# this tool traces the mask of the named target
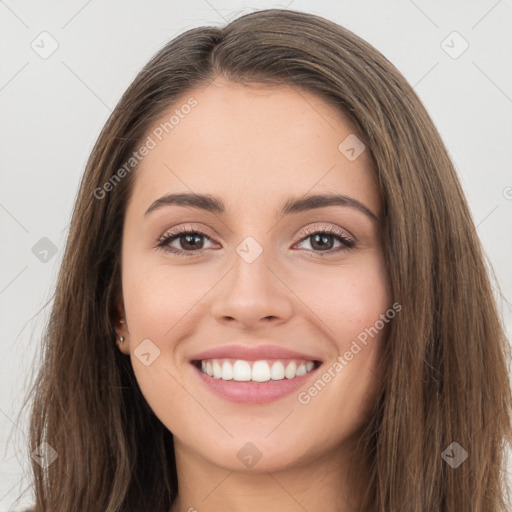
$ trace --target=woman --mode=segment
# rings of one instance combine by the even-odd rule
[[[207,27],[190,30],[170,42],[144,67],[117,105],[93,149],[79,191],[45,341],[45,359],[35,385],[31,429],[36,511],[166,511],[267,510],[501,512],[506,508],[504,445],[510,442],[511,395],[506,363],[506,340],[500,324],[475,227],[447,151],[419,99],[398,71],[376,50],[349,31],[317,16],[289,10],[265,10],[242,16],[222,29]]]

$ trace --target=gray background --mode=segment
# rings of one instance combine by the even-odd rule
[[[221,25],[241,14],[262,8],[286,7],[322,15],[350,29],[368,41],[393,62],[415,88],[442,135],[458,171],[478,230],[496,277],[493,284],[500,299],[503,318],[510,340],[512,309],[512,203],[511,143],[512,139],[512,0],[432,1],[421,0],[381,1],[276,1],[189,0],[185,6],[169,1],[42,1],[0,0],[0,39],[2,47],[0,66],[0,173],[0,215],[1,237],[0,311],[2,316],[0,371],[0,511],[32,503],[28,477],[27,417],[19,414],[21,402],[38,360],[40,335],[46,321],[78,183],[94,141],[115,104],[145,62],[166,42],[187,29],[205,24]],[[45,59],[39,55],[54,44],[58,44],[57,50]],[[452,32],[457,31],[470,46],[459,56],[465,42]],[[74,333],[69,332],[69,343],[74,343]]]

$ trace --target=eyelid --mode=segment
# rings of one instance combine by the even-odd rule
[[[354,243],[358,241],[357,238],[350,233],[346,230],[337,226],[328,225],[330,226],[319,224],[316,224],[303,228],[300,235],[301,237],[300,241],[302,241],[309,236],[318,232],[322,232],[327,233],[334,236],[338,236],[343,238]]]
[[[167,229],[163,234],[157,241],[159,243],[164,241],[171,236],[175,237],[183,233],[193,232],[197,232],[206,236],[213,241],[216,238],[209,229],[203,226],[195,227],[190,224],[188,225],[181,225],[177,227]]]

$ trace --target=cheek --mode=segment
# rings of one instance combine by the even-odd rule
[[[342,302],[337,316],[338,320],[334,327],[334,331],[339,334],[337,345],[339,353],[338,362],[342,365],[345,375],[346,383],[350,382],[355,394],[371,396],[370,389],[379,384],[378,365],[381,358],[381,353],[391,317],[391,296],[389,289],[387,277],[382,260],[379,259],[359,270],[349,282],[347,287],[341,287],[334,292],[339,294]]]
[[[135,338],[148,337],[156,340],[171,340],[182,328],[182,322],[186,323],[187,315],[199,305],[199,301],[215,283],[215,279],[211,274],[198,278],[197,272],[191,272],[190,268],[180,267],[171,268],[159,263],[152,263],[137,265],[128,261],[123,276],[123,295],[131,336]],[[171,335],[173,328],[175,332]]]
[[[348,432],[362,422],[373,404],[375,394],[381,384],[379,364],[382,358],[382,352],[390,323],[396,314],[393,308],[385,266],[379,255],[375,254],[353,266],[340,267],[337,272],[331,272],[330,279],[324,281],[315,279],[316,286],[309,282],[304,283],[303,294],[308,293],[308,305],[318,318],[316,325],[323,325],[322,332],[323,341],[335,349],[330,351],[333,355],[331,359],[325,363],[316,381],[297,398],[311,417],[320,418],[327,429],[332,428],[333,435],[346,428]]]
[[[184,355],[181,341],[197,329],[198,317],[206,314],[202,298],[215,284],[215,276],[202,274],[192,271],[190,267],[171,267],[160,262],[138,262],[127,259],[123,280],[123,292],[125,309],[129,330],[129,344],[132,366],[141,391],[155,413],[169,428],[176,427],[174,420],[168,423],[169,417],[175,418],[175,413],[185,415],[187,406],[190,406],[190,397],[184,392],[181,384],[185,368],[181,365]],[[146,361],[150,363],[145,366],[142,354],[150,353]]]
[[[304,280],[299,293],[318,318],[316,324],[321,320],[325,327],[323,330],[327,336],[337,347],[340,354],[349,348],[350,342],[373,326],[391,306],[391,298],[386,270],[382,257],[379,253],[372,253],[361,259],[356,264],[341,266],[335,269],[331,267],[328,272],[311,273],[312,278]],[[377,326],[379,331],[384,330],[380,321]]]
[[[353,274],[347,276],[345,280],[333,283],[331,292],[333,299],[330,314],[334,325],[333,330],[340,335],[340,340],[343,346],[348,338],[353,339],[370,327],[374,325],[390,306],[390,297],[385,274],[376,264],[356,270]]]

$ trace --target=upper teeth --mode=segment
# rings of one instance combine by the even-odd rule
[[[251,361],[241,360],[211,359],[211,360],[201,360],[201,371],[211,377],[225,380],[246,381],[265,382],[271,380],[291,379],[309,372],[314,368],[314,361],[295,361],[283,362],[279,360],[270,363],[265,360]]]

